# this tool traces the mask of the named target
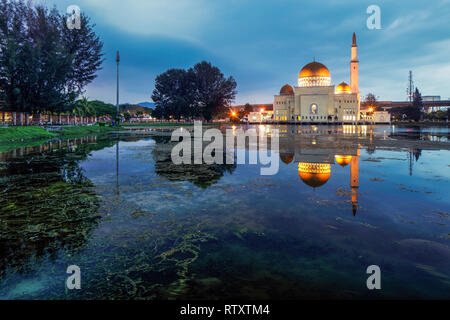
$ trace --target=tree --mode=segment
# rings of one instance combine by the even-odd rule
[[[196,113],[194,109],[194,92],[193,83],[188,72],[182,69],[170,69],[156,77],[155,82],[155,88],[151,97],[157,106],[155,110],[158,117],[168,119],[172,117],[179,120],[183,117],[194,117]]]
[[[247,117],[249,113],[253,112],[253,106],[251,104],[247,103],[246,103],[244,107],[244,113]]]
[[[111,104],[107,104],[101,101],[98,100],[94,100],[89,102],[90,105],[95,115],[100,116],[115,116],[116,114],[116,108],[115,106]]]
[[[157,119],[162,119],[164,118],[164,114],[163,107],[161,106],[156,106],[152,113],[152,117],[156,118]]]
[[[152,99],[156,105],[153,116],[157,118],[175,119],[190,118],[201,116],[207,121],[211,120],[213,116],[218,116],[224,113],[231,101],[235,98],[236,92],[236,81],[231,77],[226,79],[219,69],[204,61],[187,70],[179,69],[171,69],[157,76],[155,82],[155,88],[152,94]]]
[[[365,98],[363,103],[362,104],[364,107],[368,109],[372,107],[373,111],[380,111],[381,107],[379,105],[376,97],[373,93],[369,93]]]
[[[192,78],[194,82],[195,90],[195,105],[198,109],[205,120],[210,121],[214,115],[223,111],[234,99],[237,93],[236,88],[236,83],[233,77],[225,78],[224,76],[218,68],[205,61],[196,64],[193,68],[189,69],[188,73],[192,74]]]
[[[423,106],[423,102],[422,97],[417,87],[416,89],[413,98],[413,102],[411,106],[407,107],[406,113],[408,118],[415,121],[419,121],[422,114]]]
[[[44,111],[57,112],[61,112],[66,104],[72,100],[70,96],[66,94],[65,89],[67,83],[66,78],[72,67],[69,57],[65,51],[64,44],[61,37],[61,15],[54,9],[50,11],[40,5],[34,8],[29,8],[29,39],[34,49],[34,55],[35,69],[30,71],[35,73],[36,81],[31,87],[31,97],[33,105],[33,111],[44,112]]]
[[[0,86],[4,92],[5,99],[10,109],[17,111],[36,112],[61,112],[65,110],[71,111],[75,107],[76,99],[82,92],[84,87],[93,80],[103,61],[102,56],[102,43],[93,31],[93,27],[86,16],[82,15],[81,20],[82,24],[80,30],[69,30],[66,25],[66,17],[55,9],[49,10],[41,5],[33,5],[32,2],[0,0]]]
[[[125,112],[123,115],[126,121],[129,121],[131,118],[131,114],[129,112]]]
[[[76,106],[77,113],[78,115],[89,116],[95,116],[96,114],[95,110],[92,106],[91,104],[86,97],[81,98],[83,99],[77,101]]]
[[[95,79],[97,71],[101,70],[101,66],[104,60],[102,52],[103,44],[93,30],[96,24],[91,24],[90,19],[83,13],[81,13],[80,20],[82,28],[78,29],[70,29],[66,27],[62,27],[62,40],[66,53],[70,59],[71,64],[71,68],[66,75],[66,84],[68,93],[78,95],[83,93],[84,87]],[[63,26],[66,23],[64,17],[62,17]]]
[[[28,14],[26,7],[23,2],[11,2],[6,0],[2,0],[0,4],[0,84],[6,103],[16,111],[24,111],[30,107],[26,103],[25,83],[32,84],[32,80],[36,80],[32,72],[26,72],[26,68],[30,67],[30,71],[34,69],[33,64],[34,60],[33,58],[32,47],[27,40],[27,31],[24,22]]]

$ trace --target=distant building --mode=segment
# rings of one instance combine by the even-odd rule
[[[427,113],[435,112],[441,110],[445,110],[448,108],[446,107],[437,106],[429,105],[424,108],[426,110],[423,110]],[[441,101],[441,96],[422,96],[423,103],[424,102],[430,102]]]
[[[248,122],[252,123],[269,121],[273,119],[273,111],[267,111],[259,110],[261,111],[254,112],[250,112],[248,116]]]
[[[441,96],[424,96],[422,97],[423,101],[441,101]]]
[[[391,123],[391,114],[387,111],[379,111],[361,110],[360,113],[360,119],[362,122],[366,122],[378,124],[384,124]]]
[[[331,84],[331,79],[330,72],[326,66],[321,63],[314,61],[304,66],[299,73],[297,86],[294,88],[288,84],[282,87],[279,94],[274,96],[274,121],[287,122],[327,123],[332,122],[355,123],[360,120],[360,103],[359,80],[359,64],[357,53],[356,35],[353,33],[353,41],[351,49],[350,76],[350,85],[344,82],[340,83],[337,87]]]
[[[269,103],[265,104],[250,104],[252,111],[250,112],[258,112],[262,110],[267,111],[272,111],[273,109],[273,104]],[[231,106],[230,108],[232,111],[237,113],[245,110],[245,105],[238,105],[236,106]]]
[[[450,106],[450,98],[447,100],[440,100],[438,96],[434,96],[430,97],[426,95],[423,99],[423,103],[425,111],[426,112],[438,111],[439,110],[446,111]],[[378,101],[378,105],[385,111],[390,111],[391,109],[408,107],[411,103],[408,101]]]
[[[373,114],[373,122],[376,123],[391,123],[391,116],[389,112],[385,111],[375,111]]]

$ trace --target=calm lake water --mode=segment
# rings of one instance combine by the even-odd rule
[[[342,127],[280,126],[279,173],[272,176],[260,176],[260,165],[174,165],[171,161],[170,131],[144,129],[103,137],[93,137],[53,143],[0,154],[0,299],[214,299],[239,298],[262,299],[450,299],[450,149],[448,128]],[[68,265],[78,265],[81,270],[81,290],[67,290],[65,286]],[[381,270],[381,290],[368,290],[366,268],[377,264]],[[261,134],[266,134],[268,127],[257,127]]]

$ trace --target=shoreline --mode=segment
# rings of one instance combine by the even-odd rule
[[[192,126],[195,124],[193,123],[141,123],[132,124],[128,123],[122,124],[118,127],[103,126],[97,125],[99,124],[88,126],[61,126],[60,130],[50,131],[43,127],[39,126],[26,126],[0,127],[0,152],[5,152],[20,148],[33,146],[45,143],[54,139],[63,138],[74,138],[95,135],[100,135],[113,133],[119,131],[125,131],[128,129],[149,128],[173,128],[185,126]],[[209,123],[204,126],[214,126],[227,125],[230,123]]]
[[[167,128],[174,129],[178,127],[193,126],[193,123],[147,123],[145,124],[123,124],[118,127],[113,127],[107,126],[103,127],[98,125],[86,126],[73,126],[61,127],[61,129],[56,131],[48,131],[44,128],[39,126],[7,127],[0,127],[0,152],[5,152],[21,148],[34,146],[48,142],[52,140],[59,139],[77,138],[94,135],[105,135],[120,132],[134,131],[132,129],[149,128],[162,129]],[[390,125],[402,127],[418,127],[422,128],[433,127],[448,127],[449,123],[438,123],[426,122],[420,123],[398,122],[394,122]],[[233,125],[233,123],[223,122],[217,123],[204,123],[203,127],[214,127],[228,125]]]
[[[73,126],[63,127],[58,131],[48,131],[44,128],[39,126],[25,126],[0,128],[0,152],[5,152],[24,147],[30,147],[45,143],[54,139],[63,138],[74,138],[78,137],[103,134],[107,134],[121,129],[116,127],[101,127],[97,124],[92,126]]]
[[[450,127],[450,122],[416,122],[411,122],[397,121],[391,123],[392,125],[401,126],[406,126],[425,127]]]

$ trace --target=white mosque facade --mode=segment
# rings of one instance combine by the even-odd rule
[[[359,63],[357,53],[356,35],[353,33],[353,43],[351,49],[350,76],[350,85],[344,82],[336,86],[332,85],[330,72],[326,66],[319,62],[314,61],[304,66],[301,70],[298,77],[298,82],[295,88],[287,84],[282,87],[279,94],[274,96],[273,112],[273,119],[278,122],[315,123],[357,123],[360,119],[359,69],[358,71]]]

